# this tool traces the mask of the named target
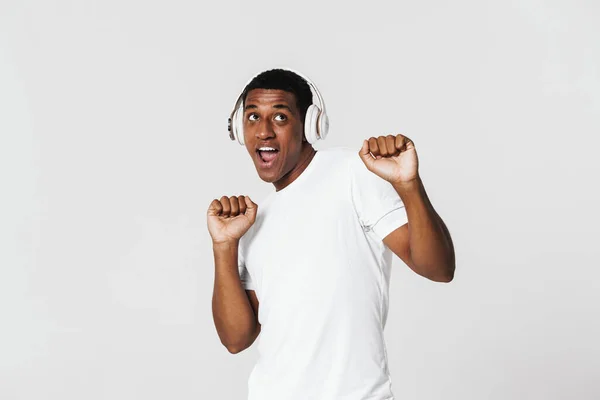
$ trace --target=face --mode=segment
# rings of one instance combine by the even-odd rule
[[[286,91],[274,89],[253,89],[247,93],[244,110],[243,127],[245,145],[255,165],[257,172],[262,180],[273,183],[277,191],[289,184],[302,172],[305,162],[311,154],[313,148],[304,138],[303,122],[297,109],[295,95]],[[275,149],[275,151],[261,150],[265,148]]]

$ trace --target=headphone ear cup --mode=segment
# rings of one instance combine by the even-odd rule
[[[242,145],[244,145],[243,119],[243,106],[241,105],[236,111],[234,115],[232,126],[234,135],[238,142]]]
[[[318,139],[317,132],[317,122],[320,110],[316,105],[313,104],[308,107],[306,114],[304,128],[305,134],[307,141],[311,144],[315,143]]]
[[[328,133],[329,129],[329,120],[328,116],[326,112],[322,112],[319,117],[318,123],[319,131],[318,129],[319,137],[322,141],[323,140],[325,139]]]

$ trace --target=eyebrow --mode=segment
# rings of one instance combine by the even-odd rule
[[[288,106],[284,104],[277,104],[273,105],[273,108],[280,109],[286,109],[290,112],[292,112],[291,108]],[[259,108],[255,105],[251,104],[245,107],[245,110],[251,109],[255,109]]]

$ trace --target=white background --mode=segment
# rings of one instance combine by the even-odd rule
[[[217,337],[211,310],[214,268],[205,212],[214,197],[248,194],[258,201],[274,188],[260,180],[245,149],[228,139],[225,122],[238,94],[252,75],[278,65],[297,69],[312,79],[324,95],[331,121],[330,135],[315,148],[359,147],[364,138],[399,132],[414,140],[420,160],[420,172],[431,201],[450,229],[458,256],[455,281],[441,285],[414,274],[397,257],[394,261],[386,335],[394,393],[397,399],[600,399],[600,284],[598,196],[600,112],[600,6],[595,1],[503,1],[351,2],[183,1],[1,1],[0,8],[0,396],[1,400],[244,399],[247,379],[257,355],[255,346],[237,355],[229,354]]]

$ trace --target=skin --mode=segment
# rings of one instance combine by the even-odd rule
[[[315,149],[305,140],[303,121],[296,103],[295,94],[277,89],[254,89],[248,92],[245,102],[243,127],[245,146],[254,163],[259,176],[264,181],[272,183],[277,191],[283,189],[295,180],[306,168],[316,153]],[[255,150],[262,146],[269,146],[279,149],[278,157],[273,167],[266,169],[260,168],[258,155]]]

